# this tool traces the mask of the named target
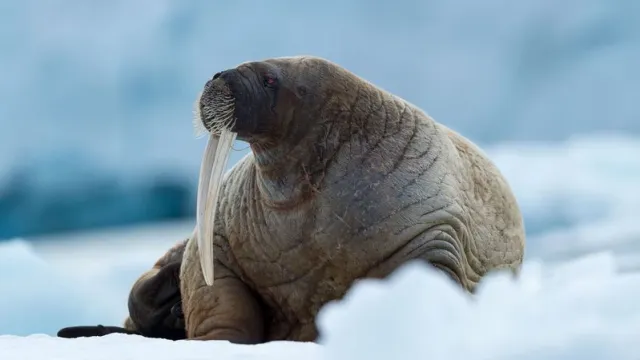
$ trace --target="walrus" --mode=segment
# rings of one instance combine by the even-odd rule
[[[214,138],[227,131],[250,144],[251,152],[231,168],[220,185],[214,223],[198,227],[179,248],[183,251],[177,285],[165,261],[161,261],[135,283],[129,298],[130,316],[124,326],[133,329],[142,327],[147,334],[179,329],[186,340],[226,340],[234,343],[253,344],[277,340],[316,341],[319,335],[314,318],[325,303],[342,298],[355,280],[369,278],[383,279],[408,261],[422,261],[439,270],[468,293],[473,293],[478,282],[490,271],[505,270],[517,275],[523,262],[525,240],[524,225],[519,206],[506,179],[488,157],[471,141],[435,120],[413,104],[369,82],[334,62],[311,55],[250,61],[217,73],[206,83],[196,103],[197,120]],[[183,318],[179,321],[144,288],[161,289],[161,282],[168,280],[164,291],[174,304],[180,295]]]
[[[231,168],[223,180],[212,233],[194,233],[185,246],[180,275],[180,289],[187,338],[251,344],[277,340],[313,341],[319,336],[314,317],[325,303],[341,298],[357,278],[384,278],[404,263],[420,259],[441,271],[470,293],[487,272],[504,269],[517,274],[523,260],[525,237],[522,215],[508,182],[488,157],[467,138],[437,122],[416,106],[369,82],[334,62],[314,56],[295,56],[246,62],[215,74],[205,85],[197,103],[199,120],[210,133],[229,131],[250,145],[251,152]],[[202,252],[198,245],[200,235],[211,239],[213,253]],[[208,286],[203,275],[215,268],[214,286]],[[203,271],[200,262],[212,268]]]

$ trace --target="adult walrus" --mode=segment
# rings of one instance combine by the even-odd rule
[[[213,232],[214,258],[198,253],[197,232],[187,241],[180,272],[180,287],[187,339],[226,340],[237,343],[257,343],[275,340],[313,341],[318,337],[314,316],[325,303],[342,297],[357,278],[383,278],[408,261],[421,259],[440,269],[470,293],[484,274],[494,269],[510,269],[516,274],[523,260],[525,235],[521,213],[509,186],[494,164],[469,140],[433,120],[416,106],[370,83],[338,65],[321,58],[306,56],[278,58],[246,63],[216,74],[205,86],[198,103],[200,120],[209,131],[218,132],[223,126],[251,145],[252,152],[230,169],[222,185]],[[199,256],[207,256],[205,264],[215,265],[214,286],[206,286]]]

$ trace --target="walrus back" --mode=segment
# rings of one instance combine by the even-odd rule
[[[459,183],[463,188],[462,195],[468,218],[479,221],[481,226],[474,227],[468,240],[471,244],[464,244],[469,247],[467,256],[476,259],[469,259],[470,264],[477,263],[473,270],[476,276],[471,276],[476,283],[488,271],[504,268],[508,268],[517,273],[523,261],[525,242],[525,231],[522,215],[515,196],[506,179],[498,168],[482,150],[472,142],[458,133],[441,124],[437,123],[438,127],[445,132],[455,149],[462,165],[458,177]],[[472,249],[483,249],[476,253]]]

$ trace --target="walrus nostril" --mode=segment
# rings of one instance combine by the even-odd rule
[[[210,88],[214,80],[215,80],[221,76],[224,72],[225,71],[220,71],[222,72],[216,72],[218,73],[214,74],[213,78],[207,81],[205,85],[205,89],[208,88]]]

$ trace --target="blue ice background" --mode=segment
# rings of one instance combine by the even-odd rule
[[[0,333],[27,334],[38,332],[53,334],[59,327],[74,324],[119,322],[126,309],[124,300],[132,281],[170,244],[188,233],[195,206],[195,189],[204,140],[194,138],[191,123],[192,103],[203,84],[215,71],[251,59],[297,54],[325,56],[425,109],[433,117],[481,144],[509,178],[521,204],[529,234],[528,257],[557,261],[600,250],[612,251],[623,269],[640,269],[640,225],[636,215],[640,209],[640,109],[637,105],[640,81],[640,2],[628,0],[542,0],[510,1],[432,0],[389,2],[352,1],[298,2],[135,0],[89,1],[0,0],[0,287]],[[74,243],[95,241],[96,236],[67,236],[67,231],[98,230],[111,226],[161,222],[184,218],[187,224],[168,234],[165,230],[127,237],[127,246],[144,237],[151,249],[107,255],[105,248],[83,252],[67,242],[63,251],[45,247],[55,233]],[[237,143],[231,164],[247,152],[247,144]],[[124,235],[98,235],[103,247]]]
[[[194,214],[194,188],[204,140],[194,138],[191,123],[192,103],[203,84],[215,71],[251,59],[294,54],[312,54],[327,57],[425,109],[431,115],[483,145],[509,141],[561,141],[575,135],[614,132],[637,135],[640,125],[637,98],[640,88],[640,3],[630,0],[546,0],[508,1],[430,0],[390,2],[348,1],[301,2],[122,0],[106,2],[25,0],[0,2],[0,60],[2,75],[0,90],[0,238],[190,217]],[[246,144],[238,143],[231,164],[247,151]],[[545,226],[526,212],[533,231]]]

